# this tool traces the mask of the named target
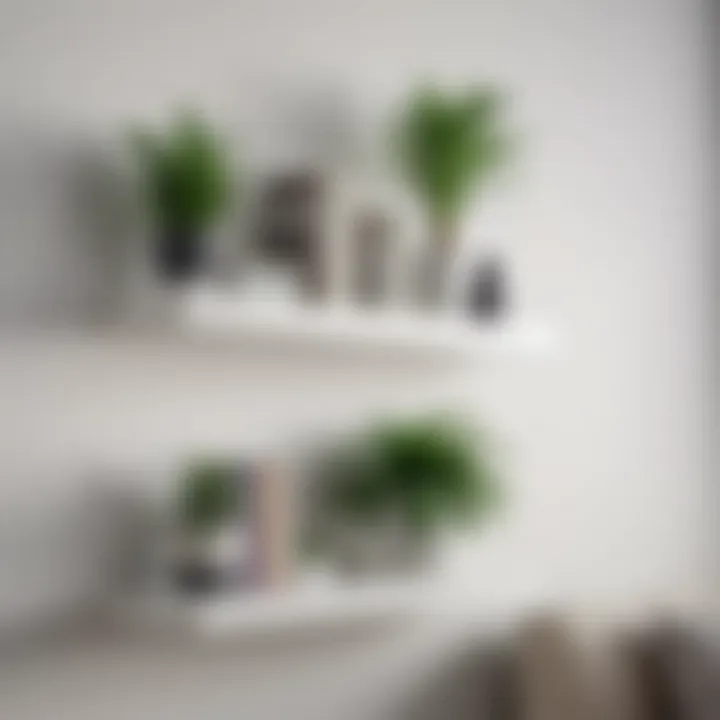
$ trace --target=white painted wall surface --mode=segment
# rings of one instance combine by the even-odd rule
[[[420,367],[387,369],[378,364],[327,366],[312,357],[285,365],[280,359],[135,343],[89,348],[48,336],[40,345],[4,338],[0,355],[0,497],[5,529],[0,562],[0,624],[11,625],[82,595],[90,579],[67,582],[87,548],[82,537],[42,543],[31,530],[24,542],[35,549],[35,560],[13,570],[12,528],[78,490],[90,467],[161,462],[187,446],[264,442],[396,403],[421,405],[446,396],[476,411],[508,441],[511,499],[505,514],[483,538],[462,543],[449,567],[449,596],[464,606],[518,607],[549,597],[581,607],[636,608],[699,597],[709,586],[707,429],[709,289],[706,184],[706,39],[701,0],[366,0],[360,3],[341,0],[0,0],[0,295],[5,319],[78,316],[95,296],[97,277],[67,184],[78,148],[121,131],[131,119],[160,116],[175,103],[190,100],[245,136],[246,147],[270,147],[280,132],[267,124],[274,88],[341,88],[371,115],[422,77],[496,81],[509,89],[524,143],[515,177],[479,210],[474,233],[504,244],[511,259],[520,309],[557,321],[567,351],[555,364],[484,368],[447,380]],[[60,536],[79,525],[53,514]]]

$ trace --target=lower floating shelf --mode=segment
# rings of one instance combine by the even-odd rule
[[[316,629],[345,627],[404,616],[420,610],[427,595],[429,583],[425,581],[408,581],[303,587],[274,592],[221,593],[214,596],[195,598],[173,594],[169,592],[144,595],[122,605],[122,619],[133,626],[145,630],[169,631],[185,635],[204,637],[271,635]]]

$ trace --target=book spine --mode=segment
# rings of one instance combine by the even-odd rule
[[[255,578],[258,586],[271,589],[280,589],[287,586],[293,579],[296,553],[294,509],[292,499],[292,488],[286,473],[277,465],[265,463],[254,473],[255,561]]]

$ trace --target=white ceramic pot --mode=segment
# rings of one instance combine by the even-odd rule
[[[346,574],[364,576],[394,576],[417,575],[429,569],[433,563],[435,546],[431,536],[423,536],[407,525],[392,519],[369,524],[346,524],[337,532],[335,554],[342,571]]]

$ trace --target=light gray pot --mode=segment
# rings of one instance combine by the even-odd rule
[[[394,519],[384,519],[379,522],[346,524],[336,529],[333,546],[333,554],[340,569],[344,574],[365,577],[380,577],[417,575],[429,570],[435,563],[435,545],[433,536],[429,534],[423,535],[407,525]]]

